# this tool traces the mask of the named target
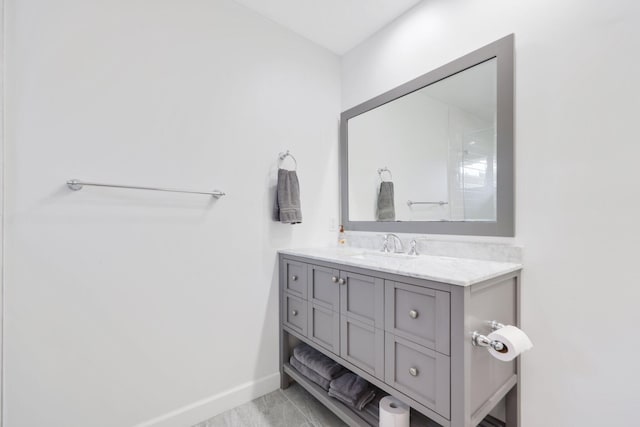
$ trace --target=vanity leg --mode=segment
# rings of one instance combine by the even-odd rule
[[[506,420],[506,427],[519,427],[520,424],[519,421],[518,392],[519,384],[517,384],[505,395],[505,406],[506,412],[505,416]]]
[[[290,385],[293,380],[285,373],[283,367],[284,363],[288,362],[289,358],[290,349],[289,344],[289,335],[281,327],[280,330],[280,369],[280,389],[287,389]]]
[[[281,383],[280,388],[284,390],[285,389],[286,389],[290,386],[292,381],[290,377],[285,373],[284,373],[282,369],[281,370]]]

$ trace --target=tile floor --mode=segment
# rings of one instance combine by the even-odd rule
[[[299,385],[294,382],[287,390],[277,390],[198,424],[192,427],[343,427],[347,425],[343,422]],[[503,423],[485,420],[477,427],[503,427]]]
[[[346,425],[298,384],[293,383],[287,390],[277,390],[243,405],[230,410],[208,420],[202,422],[192,427],[341,427]]]

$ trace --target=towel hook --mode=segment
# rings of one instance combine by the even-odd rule
[[[289,150],[285,151],[287,152],[283,152],[279,153],[279,159],[281,164],[287,157],[291,157],[294,163],[294,170],[297,170],[297,161],[293,155],[291,154]]]
[[[383,176],[383,173],[386,172],[389,174],[389,181],[393,180],[392,174],[390,170],[385,166],[384,168],[379,168],[378,171],[379,176],[381,180],[382,181],[384,182],[385,180]]]

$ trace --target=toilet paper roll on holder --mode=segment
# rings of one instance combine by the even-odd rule
[[[504,348],[504,344],[499,341],[490,339],[486,336],[474,331],[472,334],[472,343],[474,346],[485,347],[491,347],[497,351],[502,351]],[[494,320],[489,323],[492,330],[493,331],[503,328],[505,325]]]

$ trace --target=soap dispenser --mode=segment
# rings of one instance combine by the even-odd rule
[[[344,227],[343,225],[340,225],[339,233],[338,238],[338,245],[341,246],[346,246],[346,236],[345,232]]]

